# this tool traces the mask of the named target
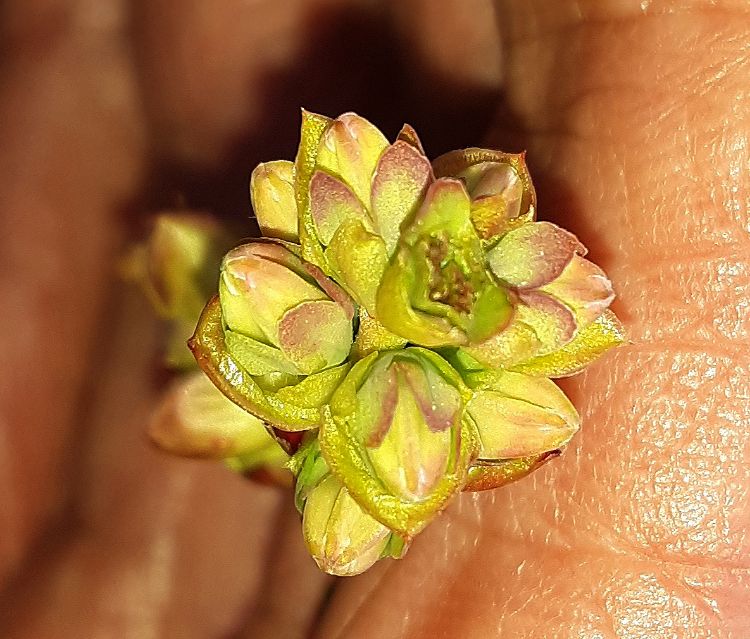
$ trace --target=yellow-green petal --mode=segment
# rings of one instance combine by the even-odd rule
[[[401,140],[406,142],[412,146],[423,155],[425,155],[423,146],[415,129],[410,124],[404,124],[402,128],[397,136],[397,140]]]
[[[388,528],[366,513],[349,494],[347,490],[336,476],[330,474],[310,491],[304,506],[303,517],[303,537],[310,553],[320,569],[330,574],[340,576],[350,576],[362,573],[372,566],[383,554],[392,533]]]
[[[303,109],[300,141],[295,162],[295,196],[299,218],[299,236],[301,247],[302,257],[309,262],[316,265],[326,271],[328,270],[312,216],[310,205],[310,183],[316,164],[320,142],[324,134],[331,124],[332,120],[324,116],[307,111]]]
[[[479,455],[479,460],[495,460],[538,455],[546,451],[560,448],[568,442],[579,428],[579,418],[575,409],[561,390],[549,379],[528,376],[506,371],[487,374],[491,381],[476,391],[467,406],[467,412],[475,422],[481,443]]]
[[[439,347],[463,344],[467,341],[465,333],[458,327],[454,326],[445,318],[428,314],[415,309],[412,304],[411,293],[416,290],[418,284],[409,255],[405,250],[397,253],[385,271],[377,291],[375,315],[387,330],[403,337],[414,343],[429,347]]]
[[[304,409],[311,408],[318,409],[328,402],[336,388],[345,377],[350,367],[349,363],[345,363],[338,366],[308,376],[293,384],[289,384],[275,390],[268,398],[272,406],[279,405],[279,410],[283,410],[283,406],[287,404]]]
[[[349,218],[341,224],[326,250],[325,255],[331,270],[336,278],[360,305],[365,307],[369,312],[374,313],[376,304],[376,294],[388,261],[385,245],[382,239],[377,235],[368,231],[359,219]]]
[[[360,220],[364,225],[367,215],[362,205],[350,188],[338,179],[318,169],[313,175],[310,184],[310,200],[311,212],[317,234],[322,244],[327,246],[342,223],[350,219]]]
[[[370,193],[373,174],[381,155],[388,145],[387,139],[376,127],[362,117],[352,113],[347,113],[337,117],[325,131],[321,138],[316,159],[318,166],[328,172],[341,178],[351,189],[368,210],[370,207]]]
[[[579,327],[586,326],[596,319],[611,303],[615,298],[612,284],[602,269],[590,261],[576,254],[571,261],[556,279],[539,290],[561,301],[573,311]]]
[[[367,456],[377,476],[389,490],[407,500],[416,501],[423,499],[431,493],[445,472],[452,453],[452,427],[460,416],[463,401],[458,391],[426,365],[394,355],[377,361],[358,391],[358,405],[357,416],[363,429],[373,428],[366,441]]]
[[[224,335],[225,344],[228,350],[246,372],[254,376],[261,376],[273,373],[283,373],[298,376],[303,373],[280,349],[266,344],[244,334],[227,329]]]
[[[585,249],[574,235],[548,222],[537,222],[523,225],[507,233],[487,255],[487,262],[496,277],[511,286],[524,289],[533,289],[548,284],[558,277],[576,254],[585,254]]]
[[[359,325],[352,353],[352,357],[356,359],[361,359],[373,352],[380,351],[394,350],[403,348],[408,343],[405,339],[389,331],[384,327],[363,308],[360,308],[359,317]]]
[[[383,152],[376,169],[372,184],[372,215],[380,235],[384,240],[389,256],[394,252],[399,237],[402,223],[414,213],[419,205],[432,178],[432,171],[429,161],[412,145],[403,141],[397,141]]]
[[[572,375],[580,371],[608,351],[627,342],[625,327],[611,310],[605,310],[596,320],[578,332],[573,340],[560,349],[542,356],[527,358],[519,362],[514,363],[511,370],[529,375],[558,378]]]
[[[216,292],[217,272],[223,252],[230,247],[230,242],[218,221],[206,214],[191,214],[175,212],[163,212],[154,218],[151,232],[145,241],[134,246],[128,253],[120,266],[124,277],[138,285],[158,314],[169,323],[166,337],[165,354],[166,365],[171,368],[186,369],[194,367],[195,363],[186,345],[207,298]]]
[[[377,407],[371,405],[373,421],[371,427],[366,427],[367,421],[362,422],[361,411],[368,409],[359,402],[358,391],[373,366],[381,355],[374,353],[354,365],[351,372],[339,387],[324,414],[324,422],[320,432],[320,447],[332,472],[342,481],[352,496],[366,512],[408,540],[424,528],[435,515],[446,506],[452,495],[464,485],[467,470],[477,451],[476,429],[470,420],[462,420],[450,429],[451,437],[450,447],[453,452],[445,472],[424,498],[415,501],[413,497],[394,489],[392,480],[387,484],[374,472],[367,445],[379,420]],[[445,381],[449,383],[467,400],[469,392],[456,372],[438,355],[424,349],[412,348],[402,352],[408,357],[429,363]],[[434,428],[443,421],[438,407],[434,417]]]
[[[341,306],[332,301],[309,301],[303,302],[287,311],[279,323],[279,348],[288,359],[304,374],[311,374],[339,364],[345,360],[349,353],[353,340],[351,319],[347,317]]]
[[[278,346],[278,324],[285,312],[303,301],[325,300],[327,296],[317,285],[301,276],[281,260],[299,260],[280,246],[249,243],[235,248],[225,256],[222,265],[220,285],[220,296],[223,315],[229,328],[258,340]],[[264,253],[272,249],[278,249],[279,255]]]

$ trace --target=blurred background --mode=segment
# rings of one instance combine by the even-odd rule
[[[429,157],[457,147],[478,145],[498,112],[502,74],[496,19],[490,0],[180,0],[6,0],[0,7],[0,268],[2,380],[0,387],[0,637],[305,637],[332,588],[304,553],[290,500],[276,489],[250,484],[213,463],[172,459],[151,448],[144,434],[145,423],[165,381],[159,365],[160,327],[143,297],[120,281],[116,265],[128,244],[143,234],[149,219],[160,210],[206,210],[252,233],[248,194],[249,171],[261,160],[294,158],[301,107],[332,116],[353,109],[393,137],[405,121],[417,128]]]

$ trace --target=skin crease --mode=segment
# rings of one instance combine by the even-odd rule
[[[213,10],[200,2],[5,2],[0,93],[0,224],[4,233],[0,287],[5,303],[0,418],[0,637],[299,637],[312,632],[319,637],[381,637],[710,638],[743,637],[748,619],[750,527],[749,389],[749,253],[750,17],[743,2],[497,2],[493,24],[489,2],[400,2],[374,9],[370,2],[227,2]],[[318,614],[328,581],[303,557],[294,516],[274,490],[245,483],[215,465],[167,458],[151,450],[140,433],[159,388],[153,374],[158,331],[142,301],[117,283],[113,258],[128,236],[134,212],[163,204],[161,175],[234,175],[226,162],[238,160],[237,183],[214,183],[241,190],[255,161],[291,155],[296,132],[272,142],[282,122],[295,129],[299,104],[333,113],[354,107],[393,134],[403,118],[416,125],[432,155],[463,143],[527,150],[544,217],[574,230],[612,277],[632,343],[563,385],[584,418],[582,430],[564,456],[517,485],[491,493],[462,496],[418,538],[404,561],[382,563],[361,577],[341,581]],[[291,76],[310,54],[306,40],[338,16],[356,13],[390,26],[398,46],[381,39],[383,50],[400,61],[392,85],[376,66],[356,69],[366,82],[338,77],[336,98],[328,97],[335,64],[279,91],[273,114],[266,113],[270,78]],[[226,203],[222,191],[200,192],[192,180],[169,182],[188,205],[247,210],[243,200]],[[445,124],[461,110],[482,124]],[[249,151],[235,159],[236,139],[246,139]],[[274,135],[261,131],[270,117]],[[455,100],[441,100],[446,85]]]

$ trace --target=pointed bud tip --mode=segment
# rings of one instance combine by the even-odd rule
[[[561,447],[568,443],[580,427],[580,419],[576,410],[558,386],[548,379],[530,377],[519,373],[503,372],[489,376],[489,383],[477,390],[467,406],[467,411],[477,427],[481,443],[479,458],[485,460],[498,460],[538,455]]]
[[[382,556],[388,544],[392,531],[369,515],[356,503],[347,490],[335,476],[329,475],[318,482],[307,494],[303,512],[303,534],[310,553],[319,567],[327,573],[339,576],[352,576],[364,572]]]

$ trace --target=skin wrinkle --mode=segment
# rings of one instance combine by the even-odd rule
[[[665,411],[670,409],[668,404],[662,404],[656,412],[662,425],[654,434],[658,438],[664,438],[664,445],[658,439],[650,444],[663,452],[671,450],[673,456],[670,461],[662,462],[642,475],[648,478],[648,485],[636,482],[632,489],[635,493],[631,503],[636,504],[655,502],[672,511],[665,514],[646,510],[632,515],[639,532],[635,536],[650,546],[678,556],[697,554],[708,550],[714,558],[732,560],[725,553],[735,547],[735,553],[741,553],[742,539],[731,533],[729,522],[713,521],[713,517],[726,513],[729,505],[720,491],[731,489],[739,498],[747,481],[747,474],[738,477],[735,468],[741,468],[743,453],[739,432],[741,421],[734,426],[730,421],[727,428],[721,428],[723,440],[719,447],[712,443],[703,423],[709,419],[717,420],[721,417],[709,406],[701,405],[698,400],[692,399],[689,386],[682,380],[679,385],[685,388],[685,407],[677,406],[677,413],[681,416],[689,409],[681,438],[664,429]],[[710,367],[700,376],[709,384],[720,384],[721,376],[710,375]],[[649,425],[654,422],[646,411],[637,424]],[[718,450],[729,451],[729,461],[720,459]],[[639,465],[637,456],[631,472],[637,478]],[[667,482],[661,481],[665,473],[672,473]],[[673,366],[672,378],[681,372]],[[694,510],[692,522],[687,514],[690,509]],[[651,447],[644,449],[644,455],[650,455]],[[691,535],[691,528],[697,528],[697,536]],[[673,530],[667,530],[668,521],[673,523]],[[741,534],[742,522],[738,522],[737,531]],[[647,456],[643,461],[648,465],[652,463]],[[701,519],[706,521],[706,527],[700,527]],[[687,440],[681,445],[679,439]]]
[[[652,575],[640,573],[629,576],[632,581],[632,587],[619,587],[617,595],[610,595],[605,602],[605,606],[612,619],[616,635],[624,639],[631,639],[653,637],[661,628],[665,636],[681,637],[697,628],[710,628],[711,624],[705,622],[707,616],[715,617],[716,613],[705,605],[701,597],[676,580],[667,578],[662,574],[660,579]],[[674,632],[676,623],[683,627],[680,633]],[[708,630],[709,634],[706,638],[719,636]],[[687,596],[681,597],[681,590]]]
[[[527,621],[531,619],[539,620],[540,611],[545,609],[550,601],[576,601],[570,616],[561,609],[545,616],[545,637],[569,637],[569,625],[582,626],[581,618],[597,624],[599,631],[607,631],[608,619],[614,614],[624,615],[638,613],[637,606],[631,600],[630,605],[619,605],[620,611],[613,611],[611,604],[607,613],[607,601],[635,589],[628,585],[641,574],[649,574],[653,564],[632,559],[623,559],[621,567],[613,573],[609,569],[610,561],[606,556],[594,557],[581,553],[554,559],[564,572],[563,579],[556,579],[543,569],[543,563],[526,568],[537,575],[537,579],[527,583],[521,591],[514,592],[497,614],[498,623],[497,630],[503,637],[518,636],[529,636],[519,629],[530,627]],[[466,618],[471,620],[473,609],[484,612],[489,606],[484,599],[475,603],[470,597],[469,609],[464,612]],[[686,600],[697,599],[696,607],[708,610],[703,597],[694,597],[694,592],[684,592],[682,599]],[[448,594],[447,599],[468,601],[458,584],[455,591]],[[594,574],[595,591],[589,591],[591,581],[587,579],[575,579],[582,574]],[[696,624],[697,636],[702,636],[704,626]],[[528,550],[522,546],[520,551],[529,557]],[[455,584],[468,583],[460,578],[455,580]],[[507,578],[511,575],[503,570],[507,577],[497,576],[496,580]],[[470,574],[465,574],[462,579],[471,580]],[[507,552],[513,555],[515,551],[511,548]],[[487,592],[477,587],[477,592]],[[623,636],[614,634],[606,636]],[[686,634],[680,636],[695,636]]]
[[[743,85],[746,78],[742,77],[741,72],[746,71],[750,55],[750,44],[748,44],[748,35],[750,35],[750,29],[743,34],[736,34],[730,33],[729,37],[722,37],[726,34],[718,34],[713,42],[700,44],[711,46],[720,43],[733,46],[744,45],[741,49],[742,52],[733,59],[707,66],[704,70],[705,77],[699,88],[695,90],[694,94],[703,98],[707,93],[715,91],[718,82],[726,82],[735,74],[741,75],[737,80],[739,86]]]
[[[632,107],[623,113],[625,117],[640,114],[646,125],[653,127],[674,116],[675,111],[709,91],[724,90],[722,86],[717,86],[717,81],[728,82],[732,75],[712,73],[713,66],[706,69],[672,64],[675,68],[660,71],[656,86],[677,86],[677,91],[655,89],[653,82],[646,87],[639,87],[640,75],[637,69],[627,74],[633,78],[628,82],[614,75],[593,73],[589,75],[607,78],[606,84],[591,84],[583,80],[582,86],[576,88],[575,95],[555,98],[555,107],[549,110],[550,100],[527,96],[523,110],[531,104],[540,104],[539,108],[552,115],[555,120],[545,122],[540,112],[533,112],[534,126],[526,125],[525,132],[530,135],[546,131],[558,135],[570,135],[578,140],[601,139],[603,131],[598,117],[599,109],[589,103],[597,104],[606,100],[609,95],[628,95],[637,98]],[[717,45],[726,50],[737,42],[748,41],[747,33],[736,35],[731,25],[723,25],[720,29],[694,35],[694,45],[702,47]],[[563,67],[568,60],[576,56],[569,51],[579,49],[579,40],[590,40],[598,25],[581,25],[578,36],[572,42],[565,42],[565,47],[560,55],[548,55],[548,66]],[[517,47],[519,57],[524,57],[524,50],[533,49],[539,46],[538,40],[532,39]],[[745,56],[738,61],[723,65],[734,67],[739,76]],[[587,113],[588,124],[582,125],[581,115],[571,117],[576,112]],[[643,25],[634,20],[630,30],[636,30]],[[620,31],[621,27],[607,25],[607,31]],[[614,39],[605,35],[600,38],[603,44]],[[652,104],[659,104],[659,112],[653,113]],[[517,65],[519,74],[523,74],[524,65]],[[664,25],[653,25],[655,31],[662,29]],[[612,57],[604,49],[602,58]],[[744,85],[740,76],[737,83],[740,88]],[[571,121],[579,124],[569,130]],[[685,125],[672,128],[684,131]],[[603,68],[608,64],[606,60],[600,63]],[[520,76],[514,80],[518,83],[522,80]],[[675,82],[676,77],[682,81]]]
[[[641,522],[649,520],[648,510],[646,505],[646,510],[636,512],[633,516],[633,520]],[[717,465],[713,470],[718,474],[714,477],[721,483],[719,485],[723,486],[724,475],[725,471],[721,465]],[[651,441],[647,447],[635,449],[644,452],[644,454],[649,454],[655,442]],[[630,502],[636,505],[644,503],[643,499],[639,499],[637,493]],[[661,411],[664,409],[660,408],[657,411],[658,419],[657,424],[661,423],[665,417]],[[669,434],[665,434],[657,429],[657,435],[660,436],[666,437],[666,441],[671,443],[672,447],[674,446],[670,439]],[[671,382],[674,374],[670,374],[669,377],[665,377],[661,382],[662,384]],[[663,461],[659,464],[667,468],[674,466],[674,461],[665,463]],[[736,486],[736,490],[740,490],[743,485],[744,485],[740,479]],[[653,473],[644,473],[644,477],[650,481]],[[648,390],[646,389],[644,405],[648,405]],[[695,402],[691,402],[689,393],[686,400],[686,405],[691,405]],[[715,384],[715,381],[710,378],[710,375],[705,381],[710,384]],[[663,390],[664,396],[669,397],[670,395],[670,390]],[[644,422],[647,423],[653,423],[653,421],[645,417]],[[732,547],[732,540],[727,540],[727,546]],[[648,504],[654,500],[646,500],[645,503]],[[636,370],[641,366],[634,366],[633,369]],[[716,415],[710,415],[707,417],[712,417],[715,419]],[[654,356],[658,359],[660,355],[657,354]],[[669,445],[664,449],[669,451]],[[633,436],[634,441],[640,441],[637,439]],[[659,382],[657,380],[656,384],[658,388]],[[741,528],[742,522],[738,522]],[[649,543],[653,544],[655,540],[653,540]],[[660,357],[670,357],[669,355]],[[732,446],[728,448],[732,451]],[[627,476],[631,476],[629,472]],[[634,476],[638,477],[638,473]],[[618,487],[619,491],[622,487]],[[631,468],[631,471],[636,470]],[[736,446],[733,448],[736,450]],[[680,411],[678,406],[678,411]]]
[[[713,250],[708,256],[696,256],[692,262],[685,256],[666,261],[662,260],[659,266],[648,265],[629,277],[622,285],[645,289],[659,287],[665,278],[673,277],[680,286],[669,299],[670,311],[659,305],[647,309],[648,318],[639,336],[631,334],[631,340],[637,341],[673,343],[680,340],[698,340],[717,341],[721,347],[731,348],[732,343],[748,337],[750,329],[750,292],[744,284],[750,277],[750,269],[740,260],[720,255]],[[665,326],[665,321],[672,311],[681,318],[674,326]],[[722,302],[718,310],[712,310],[709,304],[712,296]]]
[[[486,534],[487,529],[485,528],[483,528],[481,529],[483,534]],[[607,549],[605,547],[604,551],[605,555],[607,553]],[[511,507],[511,513],[513,510],[512,505]],[[527,543],[525,542],[521,542],[525,545]],[[626,548],[625,550],[630,550]],[[636,368],[635,366],[634,368]],[[536,476],[535,477],[536,479]]]
[[[684,255],[686,250],[692,250],[695,237],[708,236],[702,229],[711,228],[712,219],[709,213],[716,203],[704,200],[703,195],[696,197],[695,192],[701,193],[709,189],[715,178],[703,168],[699,186],[691,183],[693,178],[683,180],[684,184],[679,184],[677,193],[670,194],[670,198],[678,197],[680,201],[698,201],[695,208],[702,213],[696,216],[691,212],[683,209],[675,216],[673,205],[667,201],[633,202],[622,211],[629,218],[628,212],[655,210],[655,217],[662,219],[674,229],[669,235],[674,241],[667,247],[655,238],[644,236],[630,246],[630,251],[641,251],[644,245],[649,245],[651,251],[657,251],[653,263],[659,264],[657,260],[666,258],[673,259],[679,255]],[[748,246],[747,234],[743,228],[746,222],[733,216],[723,216],[723,222],[718,231],[711,234],[706,238],[715,240],[717,244],[734,247],[740,255]],[[616,285],[620,276],[627,277],[628,272],[613,264],[610,269]],[[737,190],[741,193],[735,200],[740,202],[747,187],[740,182],[742,178],[738,178]],[[683,230],[682,226],[685,216],[696,222],[690,225],[696,230]],[[682,174],[701,175],[698,171],[686,171]],[[623,295],[628,295],[628,288],[623,288]],[[576,142],[575,145],[583,146],[585,142]],[[661,158],[655,158],[656,162],[662,162]],[[655,227],[655,233],[663,227]],[[641,158],[648,162],[649,157]]]
[[[654,607],[653,598],[644,602],[638,600],[638,582],[643,579],[642,575],[652,575],[652,562],[633,559],[624,559],[621,567],[613,574],[603,574],[604,580],[596,589],[601,593],[600,598],[590,593],[584,598],[585,584],[579,588],[574,577],[568,582],[561,582],[578,594],[567,595],[565,599],[578,602],[585,610],[584,614],[577,610],[572,621],[581,616],[598,624],[601,630],[607,630],[610,622],[616,622],[618,618],[646,613],[664,616],[663,612]],[[545,606],[545,600],[559,600],[558,584],[540,573],[540,581],[534,584],[528,584],[526,589],[516,594],[518,601],[513,608],[508,601],[499,617],[501,621],[498,627],[503,636],[518,636],[512,633],[515,626],[526,627],[521,619],[525,616],[537,618],[539,606]],[[701,612],[702,616],[717,617],[716,605],[710,605],[701,591],[696,590],[697,584],[689,585],[681,582],[676,574],[666,574],[661,580],[670,586],[669,593],[671,597],[687,603]],[[578,556],[566,556],[563,563],[572,575],[582,570],[599,574],[609,562],[606,556],[597,559],[583,553]],[[563,615],[561,611],[546,619],[549,632],[544,636],[565,637],[574,636],[566,625],[572,622],[565,617],[565,625],[554,623],[556,619],[562,620]],[[684,625],[698,634],[680,634],[679,637],[696,636],[704,637],[706,624],[699,621]],[[610,636],[622,637],[631,635],[613,632]],[[644,635],[651,638],[657,634]]]
[[[587,439],[597,440],[596,433],[589,428],[582,431],[560,461],[554,462],[524,481],[533,495],[537,490],[546,491],[550,498],[549,502],[537,501],[530,503],[526,497],[518,499],[512,490],[483,494],[478,497],[485,505],[484,514],[498,510],[513,515],[512,535],[521,537],[524,543],[530,546],[538,545],[551,547],[560,552],[569,552],[577,546],[598,548],[603,552],[625,553],[631,551],[627,543],[611,533],[611,513],[600,508],[601,500],[592,497],[592,502],[572,502],[568,496],[572,494],[587,495],[587,490],[578,490],[578,483],[584,481],[593,474],[600,483],[599,468],[606,470],[609,466],[607,459],[607,448],[596,456],[603,462],[598,466],[592,466],[593,453],[584,451],[587,447]],[[500,536],[508,526],[507,514],[501,521],[491,517],[477,518],[474,523],[478,535],[490,533]],[[584,424],[595,424],[608,419],[596,419],[596,414],[587,414],[585,404],[579,406]],[[565,486],[558,486],[559,474],[567,469]],[[610,406],[608,400],[597,397],[593,404],[601,406]],[[591,373],[592,379],[598,379],[600,375],[594,369]],[[536,532],[537,528],[544,531],[544,537],[540,539]],[[529,518],[528,511],[534,511],[533,515]],[[610,361],[611,368],[617,365]],[[496,545],[488,542],[487,547]]]

